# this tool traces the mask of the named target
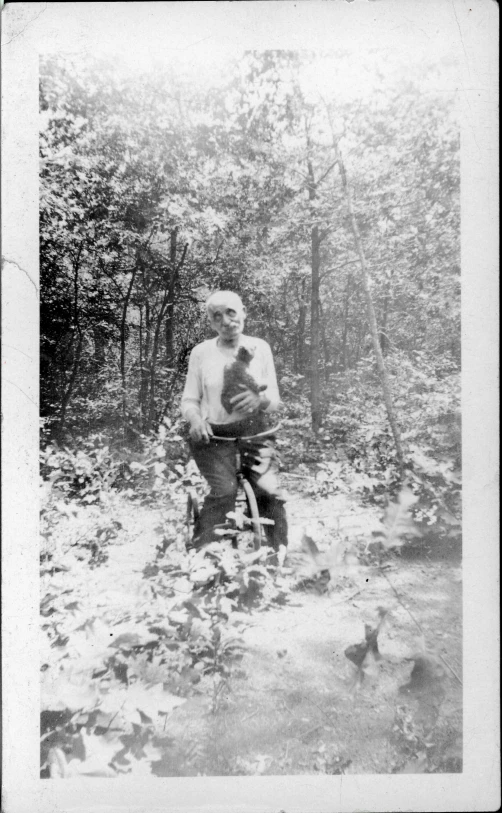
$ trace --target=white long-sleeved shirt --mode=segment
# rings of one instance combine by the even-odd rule
[[[234,410],[231,414],[227,413],[221,403],[224,370],[227,365],[233,363],[233,359],[221,351],[217,343],[218,337],[205,341],[194,347],[190,356],[186,381],[181,403],[182,416],[187,420],[195,414],[215,424],[225,424],[244,419],[246,413]],[[264,393],[271,402],[265,412],[273,412],[279,407],[280,398],[272,353],[267,342],[261,339],[242,335],[239,343],[254,351],[254,355],[247,369],[258,385],[268,385]]]

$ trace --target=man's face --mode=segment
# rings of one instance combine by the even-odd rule
[[[228,295],[213,300],[209,309],[208,314],[210,325],[223,341],[230,341],[236,339],[243,331],[246,313],[246,309],[242,304],[237,296]]]

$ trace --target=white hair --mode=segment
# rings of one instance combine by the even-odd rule
[[[232,291],[228,290],[219,290],[212,293],[209,297],[206,302],[206,309],[208,313],[211,313],[213,309],[213,301],[218,298],[231,296],[239,302],[242,308],[244,307],[241,299],[239,295]]]

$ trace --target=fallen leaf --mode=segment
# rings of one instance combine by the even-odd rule
[[[365,624],[365,640],[357,644],[351,645],[345,649],[344,654],[360,670],[362,669],[366,659],[371,655],[371,666],[375,667],[373,662],[382,659],[378,647],[378,635],[388,611],[379,606],[378,610],[380,619],[375,628]]]
[[[88,672],[76,678],[73,674],[71,678],[66,672],[58,672],[54,669],[47,669],[41,675],[41,710],[61,711],[67,709],[71,711],[77,711],[84,708],[89,711],[98,704],[100,696],[98,687],[94,682],[90,681]]]
[[[185,703],[185,699],[165,692],[161,683],[149,687],[139,684],[127,687],[114,688],[112,692],[105,696],[100,704],[100,708],[103,712],[120,714],[130,722],[141,723],[140,711],[155,722],[158,714],[169,714],[177,707]]]
[[[373,532],[373,536],[380,541],[386,549],[402,546],[408,537],[415,537],[420,536],[420,532],[416,526],[410,512],[410,508],[418,501],[418,497],[414,493],[409,487],[404,487],[399,493],[397,501],[389,503],[384,515],[381,525],[381,529]]]

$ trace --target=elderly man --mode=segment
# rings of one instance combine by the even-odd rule
[[[181,403],[182,414],[190,426],[190,446],[195,462],[210,487],[194,529],[193,547],[199,548],[217,538],[214,534],[214,526],[225,524],[227,513],[234,510],[237,490],[235,446],[225,441],[209,440],[212,435],[227,437],[248,436],[262,432],[267,428],[266,415],[278,409],[280,399],[271,348],[264,340],[247,336],[243,333],[246,311],[239,296],[231,291],[217,291],[210,296],[206,305],[209,322],[217,336],[198,345],[191,351],[186,382]],[[272,440],[268,438],[260,442],[253,450],[262,465],[253,465],[256,461],[243,457],[244,471],[254,490],[261,516],[273,520],[273,525],[265,525],[269,543],[283,560],[287,544],[287,523],[283,497],[280,491],[277,476],[278,466]],[[226,400],[222,398],[231,367],[241,357],[246,358],[245,371],[247,383],[239,386],[236,394]]]

